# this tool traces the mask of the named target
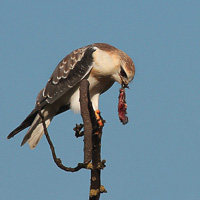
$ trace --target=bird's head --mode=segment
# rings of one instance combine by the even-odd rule
[[[113,78],[124,88],[128,88],[128,84],[133,80],[135,73],[135,67],[133,62],[131,58],[126,54],[122,51],[119,50],[118,54],[119,60],[118,64],[116,68],[116,72],[117,73],[113,74]]]
[[[98,43],[94,44],[95,48],[96,51],[93,54],[94,59],[96,64],[95,73],[99,75],[100,76],[111,76],[112,79],[122,85],[123,89],[124,88],[128,87],[128,85],[132,80],[134,78],[135,72],[135,67],[133,62],[131,58],[124,52],[108,44],[102,43]]]

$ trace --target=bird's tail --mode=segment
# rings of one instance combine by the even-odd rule
[[[35,118],[37,114],[37,110],[35,109],[34,109],[32,111],[20,125],[10,133],[7,137],[7,139],[9,139],[13,137],[18,133],[30,126],[31,126],[31,125]]]
[[[38,114],[37,114],[34,120],[22,141],[21,146],[25,144],[27,141],[31,149],[34,149],[36,147],[44,133],[44,130],[40,115]],[[53,117],[52,117],[50,118],[49,118],[45,120],[46,128],[49,126],[51,121]]]
[[[30,126],[30,127],[27,132],[22,141],[21,145],[22,147],[27,141],[31,149],[34,149],[37,145],[41,138],[44,133],[44,130],[41,118],[38,113],[36,109],[34,109],[20,125],[7,136],[8,139],[12,138],[14,136],[21,131]],[[49,118],[45,119],[46,127],[48,127],[53,117],[53,114],[52,117],[47,117]]]

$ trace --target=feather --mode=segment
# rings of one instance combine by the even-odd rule
[[[21,145],[22,146],[27,142],[28,142],[31,149],[35,148],[40,140],[43,134],[44,134],[44,130],[43,125],[41,121],[41,119],[39,115],[38,113],[34,120],[29,129],[24,137],[22,142]],[[50,118],[46,120],[45,121],[46,127],[48,127],[53,117]]]

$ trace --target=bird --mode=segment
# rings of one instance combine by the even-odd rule
[[[80,113],[80,104],[79,99],[80,93],[79,89],[81,80],[86,79],[89,81],[89,90],[90,98],[94,111],[98,111],[99,97],[102,93],[106,92],[116,81],[124,88],[129,86],[127,85],[133,80],[135,73],[135,67],[131,58],[123,51],[107,43],[94,43],[75,50],[66,56],[57,66],[48,81],[45,87],[38,94],[35,107],[20,125],[11,132],[7,137],[8,140],[16,135],[16,134],[29,127],[29,128],[22,141],[21,146],[28,142],[30,149],[34,149],[39,142],[44,132],[42,120],[38,112],[37,102],[39,102],[41,107],[41,112],[44,117],[46,127],[48,127],[55,116],[70,109],[76,113]]]

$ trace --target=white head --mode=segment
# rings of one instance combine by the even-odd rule
[[[135,67],[133,62],[131,58],[124,52],[108,44],[102,43],[97,43],[93,45],[98,49],[94,54],[95,61],[97,65],[101,66],[101,70],[100,69],[101,76],[103,72],[105,76],[106,76],[110,75],[112,79],[120,84],[124,87],[128,87],[126,86],[131,82],[134,77],[135,73]],[[102,70],[103,67],[104,70]]]

